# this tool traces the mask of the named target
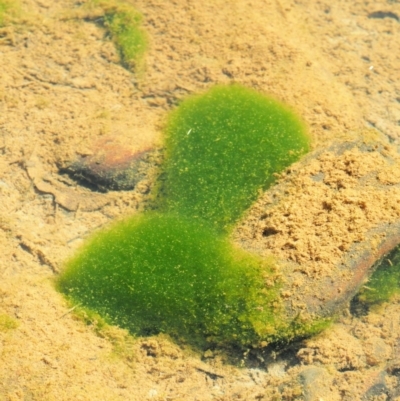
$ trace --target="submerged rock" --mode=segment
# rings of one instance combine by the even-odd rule
[[[100,190],[104,191],[111,190],[131,190],[148,175],[148,171],[157,163],[156,160],[159,151],[153,148],[139,149],[128,145],[117,138],[111,137],[105,137],[92,144],[89,151],[82,152],[78,152],[77,157],[66,166],[63,170],[73,177],[95,187]]]

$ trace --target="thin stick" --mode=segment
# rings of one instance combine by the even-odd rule
[[[76,305],[70,309],[60,317],[57,320],[61,319],[71,312],[79,306],[82,304],[80,303]]]

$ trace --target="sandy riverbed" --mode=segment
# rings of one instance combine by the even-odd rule
[[[360,400],[375,383],[377,391],[368,393],[374,400],[399,399],[400,341],[400,300],[395,300],[359,319],[345,310],[334,326],[320,336],[295,345],[289,350],[242,356],[242,367],[230,365],[219,352],[194,353],[163,336],[140,339],[131,339],[124,330],[115,328],[99,333],[73,315],[64,299],[53,289],[53,280],[63,263],[92,231],[118,217],[139,210],[146,201],[149,182],[144,182],[133,191],[94,193],[59,174],[59,169],[79,153],[90,152],[90,143],[105,137],[116,137],[136,152],[160,145],[162,123],[168,110],[188,94],[206,89],[216,83],[237,82],[275,96],[295,108],[309,126],[316,148],[336,139],[351,138],[369,129],[396,144],[400,139],[400,53],[400,3],[396,1],[365,1],[219,0],[196,1],[136,0],[132,3],[143,15],[143,26],[149,34],[150,44],[144,75],[139,77],[120,66],[117,50],[100,27],[91,22],[69,18],[78,2],[67,0],[21,0],[22,16],[19,24],[0,28],[0,246],[0,400],[160,400],[176,401],[237,400]],[[39,191],[40,185],[47,185],[48,191]]]

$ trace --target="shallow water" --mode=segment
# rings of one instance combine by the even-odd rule
[[[0,139],[0,242],[3,252],[0,261],[0,316],[6,316],[0,322],[0,398],[18,400],[229,400],[233,399],[298,400],[358,400],[364,396],[396,399],[399,395],[400,304],[397,297],[359,317],[344,310],[330,329],[317,337],[285,347],[235,355],[232,362],[219,350],[211,349],[199,355],[163,335],[133,340],[121,328],[100,328],[95,320],[84,323],[53,287],[54,276],[90,233],[123,215],[135,213],[147,204],[152,180],[144,181],[132,191],[93,193],[58,172],[78,155],[91,155],[93,143],[107,137],[116,138],[134,153],[159,146],[162,126],[167,112],[188,94],[202,91],[216,84],[236,82],[275,96],[293,107],[307,122],[316,146],[325,146],[328,141],[347,139],[359,134],[383,137],[397,147],[400,134],[399,70],[400,62],[398,51],[400,4],[393,1],[320,3],[308,1],[218,0],[204,2],[151,0],[131,1],[143,15],[143,26],[151,38],[145,71],[141,78],[120,66],[118,52],[101,27],[87,20],[69,17],[77,8],[73,0],[21,0],[23,22],[1,28]]]

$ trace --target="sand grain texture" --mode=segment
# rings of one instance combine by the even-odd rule
[[[71,0],[21,0],[21,23],[0,29],[0,247],[0,316],[7,316],[19,324],[16,328],[0,327],[0,400],[58,400],[175,400],[195,401],[218,400],[313,400],[313,396],[358,400],[377,383],[384,383],[387,394],[398,394],[398,370],[395,366],[400,357],[400,301],[396,300],[362,318],[343,315],[332,331],[297,345],[291,351],[243,355],[243,369],[224,363],[221,353],[209,350],[203,355],[194,354],[162,336],[132,341],[122,329],[111,329],[102,337],[74,316],[66,302],[53,288],[54,275],[88,235],[112,220],[142,209],[147,200],[147,183],[131,191],[93,193],[58,172],[79,153],[90,154],[90,145],[108,136],[119,137],[137,152],[160,145],[161,128],[167,111],[189,93],[201,91],[217,83],[237,82],[273,95],[291,105],[307,122],[317,148],[333,140],[352,138],[367,128],[375,128],[380,136],[395,142],[400,138],[399,61],[399,22],[392,18],[372,18],[370,14],[384,9],[400,16],[400,3],[380,0],[368,3],[357,1],[320,2],[281,0],[190,1],[138,0],[132,3],[143,13],[143,26],[149,33],[150,49],[146,58],[146,72],[140,78],[120,66],[118,53],[101,28],[92,22],[70,18],[78,4]],[[331,385],[310,393],[310,377],[327,377]],[[382,181],[389,185],[393,176],[382,176]]]

